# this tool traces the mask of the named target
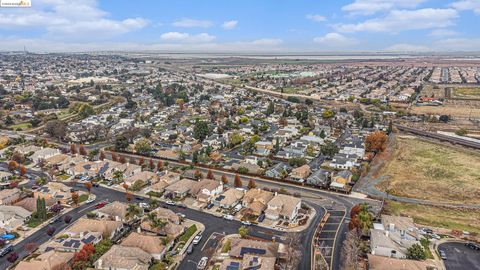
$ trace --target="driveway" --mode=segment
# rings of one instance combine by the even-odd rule
[[[452,242],[448,242],[439,245],[438,250],[444,250],[448,259],[444,261],[446,270],[480,270],[480,251],[471,249],[466,247],[464,243]]]

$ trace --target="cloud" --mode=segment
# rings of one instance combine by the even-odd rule
[[[452,30],[444,29],[436,29],[429,33],[429,36],[436,37],[442,37],[455,36],[459,34],[458,32]]]
[[[222,25],[223,28],[227,30],[231,30],[235,28],[236,28],[236,27],[238,23],[239,22],[235,20],[231,20],[229,21],[225,21]]]
[[[424,46],[411,44],[402,43],[400,44],[396,44],[384,49],[384,51],[393,52],[427,52],[432,51],[432,49],[428,47]]]
[[[279,45],[284,42],[283,41],[282,39],[278,39],[264,38],[265,39],[260,39],[254,40],[250,42],[244,43],[243,44],[257,45],[262,46],[275,46]],[[242,42],[237,43],[240,44],[242,44]]]
[[[466,10],[473,10],[476,14],[480,15],[480,1],[476,0],[460,0],[462,1],[457,1],[451,4],[451,7],[461,11]]]
[[[351,14],[352,15],[372,15],[378,12],[382,12],[387,11],[394,9],[405,8],[415,8],[421,3],[427,0],[356,0],[352,3],[342,7],[342,10]]]
[[[338,33],[334,33],[332,32],[320,37],[316,37],[312,40],[316,43],[324,46],[334,48],[343,47],[347,47],[355,44],[358,42],[355,39],[346,37],[343,35]]]
[[[306,17],[309,21],[310,20],[316,22],[321,22],[326,21],[326,17],[316,14],[310,14],[306,15]]]
[[[206,20],[201,20],[185,18],[175,21],[173,24],[173,26],[186,28],[208,28],[212,26],[214,24],[210,21]]]
[[[454,24],[453,19],[455,19],[458,15],[457,11],[453,9],[442,9],[424,8],[426,9],[410,10],[391,10],[385,17],[372,19],[356,24],[337,24],[333,26],[337,31],[350,33],[353,32],[360,32],[364,31],[369,32],[399,32],[407,30],[415,30],[447,27]]]
[[[480,49],[480,38],[449,38],[451,39],[446,39],[440,40],[435,43],[437,50],[448,51],[473,51],[478,52]]]
[[[146,19],[139,17],[120,20],[108,19],[108,13],[102,10],[97,7],[97,2],[93,0],[38,0],[32,8],[26,9],[9,10],[9,12],[1,12],[0,21],[0,28],[12,30],[19,32],[23,30],[31,31],[33,29],[38,29],[43,30],[43,34],[56,39],[67,39],[71,38],[76,40],[88,37],[102,38],[120,35],[143,28],[150,23]]]
[[[191,35],[188,33],[172,32],[168,32],[161,35],[161,40],[169,42],[191,43],[207,43],[212,41],[217,37],[207,34],[208,33],[203,33],[195,35]]]

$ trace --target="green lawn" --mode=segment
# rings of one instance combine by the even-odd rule
[[[433,254],[432,254],[430,249],[429,248],[429,240],[424,238],[425,239],[421,239],[421,244],[423,247],[425,251],[426,260],[427,259],[434,259]]]
[[[185,233],[181,235],[179,239],[179,242],[183,242],[186,243],[190,238],[197,230],[197,228],[195,224],[191,226],[184,232]]]
[[[79,197],[79,201],[80,203],[86,201],[89,197],[89,195],[87,194],[83,194]]]
[[[14,130],[25,130],[31,128],[31,124],[29,123],[20,123],[15,125],[13,125],[9,127],[13,129]]]

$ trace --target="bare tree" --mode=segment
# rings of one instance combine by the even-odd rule
[[[286,250],[286,268],[284,269],[293,270],[298,269],[298,266],[301,260],[302,256],[301,247],[302,247],[301,240],[301,236],[299,233],[293,232],[292,233],[288,233],[285,237],[286,239],[285,243],[289,245],[288,246]]]
[[[360,232],[357,230],[350,230],[347,235],[342,247],[342,255],[343,259],[342,270],[358,270],[360,266],[359,257],[361,252],[360,247],[361,241],[360,236]]]

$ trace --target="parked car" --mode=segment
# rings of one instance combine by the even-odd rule
[[[475,243],[471,242],[469,242],[465,244],[465,246],[474,250],[480,250],[480,244]]]
[[[174,202],[170,200],[166,201],[167,206],[168,205],[175,206],[176,205],[175,202]]]
[[[206,207],[207,209],[211,209],[214,205],[213,203],[209,203]]]
[[[140,202],[139,205],[140,207],[144,209],[147,209],[151,206],[149,204],[144,202]]]
[[[7,244],[7,245],[0,249],[0,257],[2,257],[9,253],[9,252],[13,251],[13,245],[9,244]]]
[[[446,260],[447,260],[447,257],[445,251],[441,250],[439,252],[441,259]]]
[[[94,198],[90,198],[86,200],[86,203],[89,204],[94,202],[96,200]]]
[[[99,183],[95,182],[92,182],[92,186],[95,187],[99,187],[100,186]]]
[[[248,226],[252,225],[252,223],[248,221],[242,221],[241,223],[246,226]]]
[[[195,236],[194,240],[192,241],[193,245],[197,245],[201,240],[202,239],[202,235],[198,234],[200,235]]]
[[[208,261],[208,257],[202,257],[200,261],[198,262],[197,269],[205,269]]]
[[[49,224],[53,224],[60,221],[61,220],[61,216],[56,216],[52,218],[49,222]]]
[[[103,207],[108,203],[104,201],[103,201],[101,202],[100,202],[96,205],[95,206],[96,209],[99,209]]]
[[[265,214],[261,214],[258,218],[258,222],[263,222],[265,218]]]
[[[186,215],[182,213],[176,213],[179,217],[184,218],[186,218]]]
[[[234,220],[234,216],[230,215],[224,215],[223,218],[227,220]]]
[[[136,200],[140,200],[140,201],[144,200],[144,198],[140,196],[136,196],[135,198]]]
[[[176,205],[181,208],[187,208],[187,206],[185,204],[181,203],[177,203]]]
[[[191,254],[193,251],[194,246],[193,243],[189,245],[187,249],[187,254]]]

